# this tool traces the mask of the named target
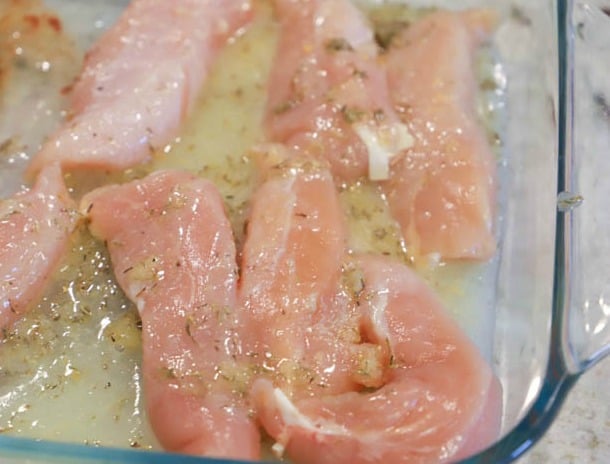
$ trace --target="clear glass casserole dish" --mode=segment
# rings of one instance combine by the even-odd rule
[[[589,151],[577,115],[580,102],[574,90],[579,88],[577,59],[588,59],[601,42],[599,37],[574,43],[578,30],[572,17],[573,4],[568,0],[555,2],[502,1],[434,1],[416,0],[408,3],[418,6],[461,8],[484,5],[498,8],[503,18],[492,43],[500,58],[497,78],[504,83],[501,117],[502,134],[500,248],[497,259],[487,270],[481,286],[491,282],[494,287],[486,313],[474,315],[481,320],[471,332],[474,339],[484,326],[493,326],[493,334],[486,334],[478,344],[491,360],[504,388],[504,411],[502,421],[502,436],[492,447],[464,461],[475,463],[511,462],[536,442],[552,422],[565,396],[580,375],[610,352],[610,313],[603,297],[608,291],[602,270],[608,245],[602,240],[593,241],[604,228],[604,217],[597,217],[595,212],[603,211],[604,197],[594,181],[597,172],[605,172],[603,161]],[[3,433],[0,437],[0,455],[2,462],[221,462],[217,460],[179,456],[155,452],[60,443],[9,436]],[[48,0],[47,4],[60,14],[67,29],[85,45],[122,10],[127,1],[119,0],[93,5],[82,0]],[[2,195],[13,189],[14,176],[8,163],[3,165]],[[604,21],[603,14],[593,7],[584,21]]]

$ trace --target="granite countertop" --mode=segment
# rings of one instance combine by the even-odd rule
[[[558,417],[547,433],[540,442],[521,459],[516,462],[520,464],[583,464],[596,463],[605,464],[610,462],[610,359],[606,359],[583,375],[569,395]]]

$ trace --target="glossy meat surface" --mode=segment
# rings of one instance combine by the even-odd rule
[[[473,10],[459,13],[441,11],[430,14],[403,31],[394,41],[387,55],[388,78],[393,102],[415,140],[414,146],[393,163],[390,179],[383,185],[391,208],[401,227],[413,255],[437,254],[442,258],[488,259],[494,252],[496,247],[493,226],[495,210],[496,162],[485,132],[478,118],[476,104],[477,100],[476,55],[478,48],[490,35],[495,24],[495,15],[487,10]]]
[[[115,170],[124,169],[148,160],[155,149],[162,148],[178,134],[178,129],[192,106],[219,52],[229,39],[250,21],[252,14],[252,7],[249,0],[183,0],[175,1],[153,0],[134,0],[112,28],[107,31],[87,54],[83,70],[72,91],[72,103],[68,120],[46,143],[29,168],[30,172],[35,172],[49,162],[59,161],[64,169],[87,168]]]
[[[33,305],[42,294],[57,264],[61,259],[66,248],[69,237],[75,226],[77,217],[76,211],[66,189],[60,169],[56,164],[46,168],[39,175],[34,186],[29,190],[18,193],[10,198],[0,201],[0,329],[5,329]]]
[[[360,256],[351,263],[352,271],[358,276],[355,294],[363,315],[362,334],[389,352],[386,360],[383,386],[369,391],[352,391],[336,395],[330,394],[295,401],[268,380],[260,379],[254,383],[252,397],[263,426],[277,442],[276,449],[284,451],[297,463],[440,463],[467,456],[491,443],[498,435],[500,414],[500,389],[491,371],[474,346],[451,319],[430,289],[407,267],[382,257]]]
[[[119,186],[104,187],[89,194],[83,199],[82,208],[89,216],[91,233],[108,244],[117,280],[129,298],[136,303],[142,320],[144,386],[148,415],[157,438],[166,449],[187,454],[257,459],[260,451],[260,438],[243,396],[248,367],[238,362],[241,351],[241,318],[236,305],[237,270],[233,237],[219,193],[210,182],[179,171],[160,171],[144,179]]]
[[[372,30],[364,15],[349,0],[275,0],[275,4],[280,25],[279,45],[269,81],[266,120],[267,133],[272,141],[284,143],[305,150],[310,156],[329,160],[333,175],[340,181],[352,181],[369,174],[369,158],[381,151],[381,157],[389,158],[410,144],[410,139],[393,111],[388,92],[385,71],[381,65]]]
[[[290,395],[301,397],[321,394],[328,391],[344,391],[355,388],[360,381],[354,373],[358,359],[367,352],[358,343],[358,312],[348,297],[337,290],[342,277],[342,258],[346,250],[345,226],[332,177],[325,162],[314,161],[297,157],[268,168],[266,180],[254,195],[242,257],[240,297],[248,322],[247,340],[253,361],[262,365],[261,374],[283,386]],[[372,357],[377,352],[372,348]]]

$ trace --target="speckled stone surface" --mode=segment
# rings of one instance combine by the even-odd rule
[[[569,395],[556,421],[541,441],[522,458],[518,460],[518,464],[582,464],[595,463],[606,464],[610,463],[610,359],[606,359],[583,375]]]

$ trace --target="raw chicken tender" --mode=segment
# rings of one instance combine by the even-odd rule
[[[181,453],[249,459],[258,459],[260,452],[260,437],[243,395],[248,376],[248,367],[239,362],[241,351],[241,316],[236,305],[237,270],[233,237],[220,195],[210,182],[182,172],[167,171],[153,174],[146,178],[123,185],[101,188],[87,195],[82,204],[89,216],[91,233],[107,243],[117,280],[129,298],[136,303],[142,320],[144,388],[148,415],[155,433],[164,448]]]
[[[394,112],[389,98],[385,72],[379,62],[378,51],[371,28],[363,14],[348,0],[275,0],[280,27],[279,45],[270,78],[266,114],[266,130],[271,141],[283,143],[305,150],[311,156],[329,160],[333,175],[340,181],[353,181],[368,174],[373,178],[386,176],[390,158],[411,144],[412,140]]]
[[[4,330],[32,306],[42,294],[46,284],[65,250],[70,236],[75,226],[77,217],[75,208],[65,187],[61,171],[57,165],[50,165],[40,173],[32,189],[18,193],[11,198],[0,201],[0,329]]]
[[[390,352],[385,367],[385,381],[382,387],[368,391],[355,391],[294,400],[268,379],[256,380],[251,393],[264,429],[276,440],[275,451],[286,452],[295,463],[443,463],[465,457],[489,445],[498,436],[501,392],[497,380],[474,346],[445,312],[435,295],[409,268],[383,257],[364,256],[356,258],[351,264],[351,271],[357,275],[355,293],[363,315],[363,333],[367,338]]]
[[[401,226],[407,244],[413,256],[434,254],[444,259],[488,259],[494,252],[496,247],[493,226],[495,209],[496,167],[495,159],[484,129],[479,121],[476,108],[477,80],[475,74],[477,49],[490,35],[495,24],[495,15],[487,10],[473,10],[460,13],[441,11],[430,14],[406,29],[395,38],[387,55],[388,77],[392,99],[402,119],[415,139],[414,146],[392,164],[390,179],[385,183],[384,188],[393,214]]]
[[[375,345],[360,344],[358,312],[348,295],[338,290],[342,277],[342,259],[346,250],[345,227],[335,187],[326,162],[300,158],[298,154],[288,160],[267,168],[267,179],[254,195],[242,259],[240,297],[249,322],[247,335],[251,360],[262,365],[261,373],[283,386],[291,395],[300,397],[351,390],[364,383],[375,384],[375,379],[364,379],[356,372],[365,358],[373,362],[381,354]]]
[[[33,173],[49,162],[59,161],[64,169],[93,168],[120,170],[148,160],[154,150],[161,148],[177,135],[179,127],[188,113],[219,52],[228,39],[248,23],[252,16],[251,0],[133,0],[114,27],[103,35],[86,57],[83,72],[73,87],[71,113],[64,126],[48,140],[29,168]]]

